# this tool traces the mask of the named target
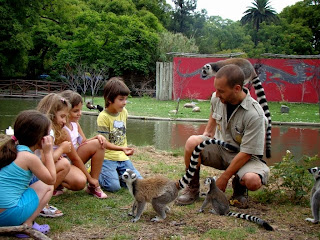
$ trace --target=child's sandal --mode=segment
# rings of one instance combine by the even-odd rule
[[[53,206],[46,205],[42,210],[39,215],[39,216],[53,218],[63,216],[63,213],[55,207]]]

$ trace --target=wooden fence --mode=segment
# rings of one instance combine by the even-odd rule
[[[47,81],[37,80],[24,80],[18,79],[16,80],[0,80],[0,96],[9,97],[24,97],[28,98],[37,97],[42,97],[48,94],[49,93],[56,92],[60,92],[66,89],[67,89],[67,85],[63,83]]]
[[[173,63],[171,62],[157,62],[156,65],[156,99],[159,100],[172,100],[173,84]]]

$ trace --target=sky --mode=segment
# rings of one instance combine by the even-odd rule
[[[197,10],[203,9],[207,10],[209,16],[216,16],[216,15],[220,16],[224,19],[228,18],[234,21],[240,20],[244,14],[243,14],[249,6],[253,6],[253,0],[197,0]],[[270,5],[278,14],[287,6],[293,5],[300,0],[270,0]],[[166,0],[168,4],[172,4],[172,0]]]

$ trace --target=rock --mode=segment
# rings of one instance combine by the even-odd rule
[[[177,110],[170,110],[169,113],[171,113],[176,114],[177,112]]]
[[[193,108],[197,106],[193,103],[187,103],[183,105],[185,106],[183,107],[188,108]]]
[[[289,113],[290,108],[289,107],[285,105],[281,105],[281,113]]]
[[[192,112],[200,112],[200,107],[194,107],[192,110]]]

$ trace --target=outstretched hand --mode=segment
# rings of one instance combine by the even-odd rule
[[[216,185],[221,191],[225,192],[228,182],[229,179],[225,177],[222,175],[216,180]]]

